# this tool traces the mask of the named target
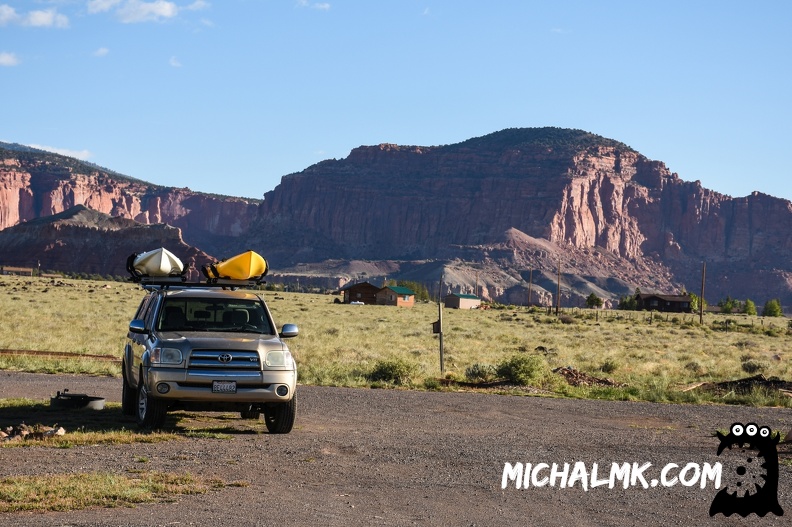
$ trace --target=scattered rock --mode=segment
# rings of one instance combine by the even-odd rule
[[[555,348],[548,348],[544,346],[540,345],[534,349],[535,352],[540,353],[546,356],[550,356],[558,354],[557,353],[557,349]]]
[[[24,422],[18,425],[8,427],[0,432],[0,442],[5,442],[29,440],[45,440],[55,436],[62,436],[66,434],[66,430],[56,424],[52,426],[46,426],[41,424],[37,424],[32,426],[26,425]]]

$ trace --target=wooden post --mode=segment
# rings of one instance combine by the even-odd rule
[[[443,319],[442,315],[443,311],[443,306],[441,301],[438,305],[439,311],[439,345],[440,363],[440,367],[441,377],[445,378],[444,361],[444,355],[443,332]]]
[[[439,287],[439,292],[438,309],[439,315],[438,320],[439,346],[440,367],[441,377],[445,378],[444,359],[443,327],[443,321],[442,317],[443,309],[443,302],[442,295],[444,274],[441,271],[441,277]]]

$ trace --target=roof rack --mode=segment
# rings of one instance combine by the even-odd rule
[[[173,288],[177,289],[188,288],[211,288],[215,287],[235,289],[240,288],[253,288],[266,282],[260,279],[241,280],[224,278],[214,278],[199,282],[187,282],[185,278],[180,276],[154,277],[140,276],[132,280],[140,284],[143,288],[148,290],[159,289],[168,289]]]

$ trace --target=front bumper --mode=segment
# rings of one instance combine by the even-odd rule
[[[235,372],[207,370],[184,370],[168,368],[157,368],[151,367],[148,372],[146,381],[148,390],[153,397],[174,402],[180,401],[189,402],[250,403],[282,402],[289,401],[294,395],[297,379],[296,370],[276,370]],[[212,393],[212,381],[236,381],[237,389],[236,393]],[[284,395],[279,395],[277,389],[281,386],[286,386],[289,391]],[[167,385],[167,392],[163,394],[161,385]]]

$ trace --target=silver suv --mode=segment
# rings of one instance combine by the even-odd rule
[[[130,324],[123,360],[122,412],[126,415],[135,415],[140,426],[146,428],[160,428],[169,409],[186,409],[204,411],[239,411],[243,419],[259,419],[262,413],[269,433],[288,433],[292,429],[296,412],[295,392],[297,381],[296,364],[283,340],[298,335],[298,327],[288,323],[278,332],[265,302],[259,295],[205,284],[144,285],[148,291]]]

